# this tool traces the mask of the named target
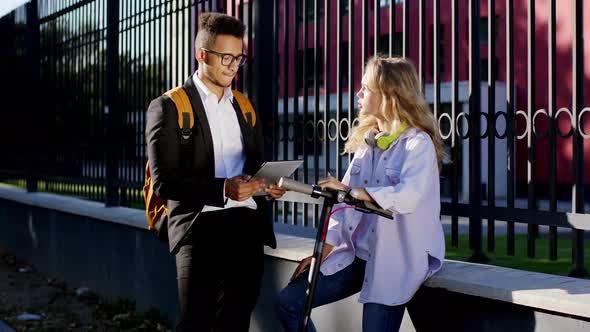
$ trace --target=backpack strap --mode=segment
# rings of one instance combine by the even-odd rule
[[[178,115],[178,124],[181,131],[181,144],[186,145],[188,144],[192,133],[192,129],[194,125],[194,116],[191,104],[187,94],[185,90],[181,87],[176,87],[166,92],[165,95],[171,98],[175,105]]]
[[[247,97],[243,94],[236,90],[232,91],[234,97],[237,102],[246,122],[252,127],[256,126],[255,125],[257,120],[255,111],[252,105]]]

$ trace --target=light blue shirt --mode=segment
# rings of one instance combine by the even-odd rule
[[[374,200],[383,208],[394,212],[394,221],[373,215],[366,215],[353,209],[346,209],[337,213],[330,219],[326,242],[336,247],[319,268],[324,275],[331,275],[343,269],[354,261],[357,251],[354,244],[359,244],[358,237],[353,240],[353,235],[362,221],[364,230],[361,234],[367,236],[365,243],[368,247],[364,283],[360,293],[359,302],[392,305],[404,304],[410,300],[423,282],[442,267],[445,250],[444,234],[440,220],[440,195],[438,167],[434,145],[427,134],[410,127],[385,151],[378,156],[374,154],[373,148],[364,145],[357,150],[342,182],[353,187],[364,187]]]

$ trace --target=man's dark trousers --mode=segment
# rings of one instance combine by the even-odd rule
[[[176,256],[177,274],[181,313],[177,331],[230,331],[235,332],[248,331],[251,315],[258,298],[263,269],[263,242],[261,234],[264,220],[260,212],[248,208],[240,207],[202,213],[183,241]]]

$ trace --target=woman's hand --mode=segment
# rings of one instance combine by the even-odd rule
[[[329,176],[329,177],[322,179],[318,181],[318,185],[323,189],[321,190],[330,189],[337,190],[346,191],[350,188],[349,187],[343,184],[336,179],[336,178]]]
[[[312,255],[303,259],[295,270],[290,280],[291,281],[292,281],[307,270],[311,264],[312,259]],[[322,264],[328,256],[332,251],[334,247],[332,245],[325,243],[323,248],[322,259]]]

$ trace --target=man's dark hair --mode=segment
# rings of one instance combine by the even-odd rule
[[[243,39],[246,27],[241,21],[229,15],[218,13],[202,13],[199,18],[199,28],[195,41],[195,50],[198,51],[201,47],[205,48],[209,48],[215,43],[217,35],[229,35],[234,36],[240,39]]]

